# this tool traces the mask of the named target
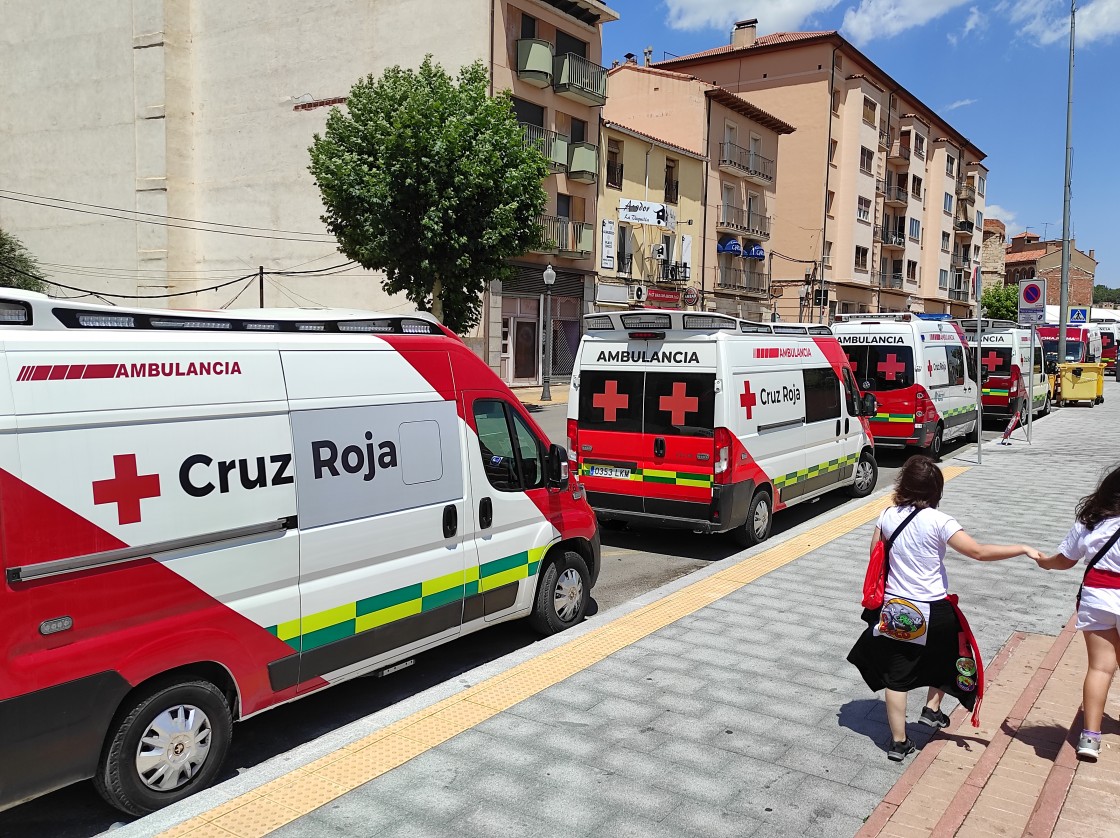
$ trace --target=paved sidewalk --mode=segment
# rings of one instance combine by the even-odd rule
[[[1074,720],[1084,663],[1080,637],[1052,658],[1070,616],[1079,573],[1045,573],[1023,558],[990,565],[950,558],[949,576],[989,661],[998,665],[979,731],[961,726],[900,766],[885,759],[884,743],[890,738],[881,701],[843,658],[861,630],[858,602],[871,524],[887,500],[885,489],[867,501],[853,501],[762,546],[730,558],[560,635],[256,768],[235,780],[116,831],[113,835],[259,836],[603,836],[842,836],[901,833],[888,822],[896,814],[903,834],[955,834],[1024,834],[1020,823],[1042,823],[1033,812],[1069,774],[1054,811],[1058,834],[1092,834],[1064,803],[1114,795],[1107,812],[1120,805],[1116,705],[1108,705],[1110,737],[1098,766],[1067,765],[1061,756],[1063,728]],[[1069,526],[1075,501],[1091,488],[1104,464],[1097,454],[1120,451],[1120,387],[1109,386],[1102,408],[1066,408],[1035,425],[1035,445],[986,446],[980,468],[971,450],[946,463],[945,509],[981,540],[1027,542],[1053,551]],[[989,779],[1000,774],[993,758],[1010,754],[1039,790],[1008,803]],[[973,802],[949,833],[933,829],[967,785]],[[905,825],[905,813],[919,805],[941,805],[938,821]],[[998,813],[1011,804],[1017,817],[978,818],[988,804]],[[912,724],[912,737],[926,746],[929,730]],[[1049,739],[1017,734],[1051,725]],[[923,696],[913,694],[909,717],[916,720]],[[920,798],[932,789],[942,792],[940,800]],[[1023,705],[1032,684],[1037,697]]]

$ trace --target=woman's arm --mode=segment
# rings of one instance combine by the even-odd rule
[[[995,561],[1007,559],[1022,555],[1026,555],[1037,561],[1045,557],[1043,553],[1024,544],[1005,545],[1001,544],[981,544],[970,536],[965,531],[960,530],[949,539],[948,544],[959,553],[973,559],[980,561]]]
[[[870,549],[873,549],[875,544],[882,540],[882,535],[880,527],[876,527],[874,531],[869,550]]]
[[[1060,553],[1053,556],[1036,559],[1036,563],[1042,568],[1048,570],[1067,570],[1073,567],[1078,563],[1077,560],[1071,559]]]

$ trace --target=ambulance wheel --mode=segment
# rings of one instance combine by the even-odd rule
[[[770,496],[764,489],[755,492],[749,507],[747,518],[743,525],[733,531],[733,535],[737,544],[742,547],[751,547],[765,541],[770,535],[773,515]]]
[[[861,455],[855,469],[853,482],[848,488],[848,493],[855,498],[867,497],[873,492],[877,482],[878,469],[876,460],[870,452],[865,451]]]
[[[575,551],[565,551],[548,563],[541,576],[533,611],[529,618],[530,623],[540,634],[551,635],[560,632],[580,622],[586,613],[590,595],[590,579],[585,560]]]
[[[936,461],[940,459],[943,445],[943,435],[944,431],[943,426],[939,423],[936,428],[932,439],[930,443],[925,449],[925,454]]]
[[[1042,410],[1040,415],[1044,416],[1048,415],[1051,411],[1052,404],[1050,395],[1046,394]]]
[[[99,793],[111,805],[131,815],[143,816],[181,800],[210,785],[220,771],[231,741],[232,717],[226,698],[217,687],[205,680],[176,684],[164,684],[140,695],[129,705],[123,706],[109,732],[94,782]]]

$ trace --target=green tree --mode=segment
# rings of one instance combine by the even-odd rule
[[[310,150],[310,170],[321,192],[326,212],[323,219],[343,254],[367,268],[386,272],[382,287],[390,294],[401,292],[421,310],[430,311],[454,332],[464,332],[480,320],[482,295],[489,282],[509,274],[506,260],[540,244],[542,233],[538,220],[547,199],[542,183],[548,172],[542,151],[526,145],[507,92],[488,96],[488,77],[481,61],[462,69],[455,80],[428,56],[417,71],[392,67],[379,78],[369,76],[352,86],[345,111],[331,109],[323,137],[316,134]]]
[[[43,292],[44,288],[43,282],[45,278],[37,262],[19,239],[0,228],[0,286]]]
[[[1003,319],[1014,321],[1018,321],[1018,287],[1014,285],[997,285],[986,288],[983,292],[981,298],[981,306],[984,310],[986,318]]]
[[[1094,286],[1093,299],[1093,303],[1103,303],[1107,302],[1116,303],[1120,302],[1120,289],[1114,289],[1102,284],[1097,284]]]

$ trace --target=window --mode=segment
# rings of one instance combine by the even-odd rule
[[[831,215],[835,192],[831,191],[826,192],[825,211],[827,215]]]
[[[622,160],[623,144],[620,140],[609,139],[607,146],[607,159],[606,186],[621,189],[623,177],[623,167]]]
[[[645,374],[640,372],[620,371],[603,372],[584,369],[580,375],[579,400],[579,419],[581,427],[597,430],[638,433],[642,433],[642,403]]]
[[[484,471],[491,485],[498,491],[523,491],[543,487],[545,478],[545,453],[543,443],[535,436],[515,409],[504,401],[479,399],[473,407]]]
[[[876,125],[877,106],[874,100],[865,96],[863,102],[863,121],[872,126]]]
[[[949,385],[963,385],[965,382],[965,377],[966,367],[963,348],[958,345],[945,347],[948,369],[948,380]]]
[[[941,251],[948,253],[950,250],[950,233],[942,230],[941,239]]]
[[[834,114],[838,114],[840,103],[840,92],[838,89],[834,89],[832,93],[832,111]]]
[[[715,416],[715,374],[665,373],[649,372],[645,377],[643,433],[661,436],[696,436],[710,438],[714,436]]]
[[[956,170],[956,159],[951,155],[947,155],[946,160],[946,174],[949,176],[955,176]]]
[[[975,229],[982,231],[983,229],[983,223],[984,217],[982,212],[978,211],[975,214]]]
[[[838,419],[841,415],[841,396],[839,379],[831,367],[803,369],[803,375],[805,390],[805,424]]]
[[[913,382],[914,357],[912,348],[906,345],[860,344],[852,344],[843,346],[855,373],[856,378],[865,391],[888,391],[909,387]]]
[[[678,202],[679,190],[679,183],[677,171],[677,161],[673,159],[666,159],[665,166],[665,202],[674,204]]]
[[[569,53],[574,54],[583,58],[588,58],[588,42],[576,38],[558,29],[556,35],[555,54],[561,56]]]
[[[674,261],[674,245],[675,235],[671,233],[662,234],[662,242],[661,242],[664,253],[664,261],[670,263]]]
[[[909,239],[919,242],[921,233],[921,223],[919,218],[910,218],[909,223]]]
[[[874,153],[869,149],[865,147],[861,147],[860,158],[860,170],[871,175],[874,161]]]
[[[837,52],[834,55],[834,65],[838,70],[842,70],[843,66],[843,57],[841,53]]]
[[[978,195],[982,197],[985,195],[986,183],[986,177],[978,175],[977,180],[976,190]]]
[[[917,281],[917,271],[918,265],[916,261],[912,260],[907,260],[906,267],[906,276],[909,281]]]
[[[849,416],[855,417],[860,415],[860,394],[851,372],[848,368],[842,368],[845,401],[847,406],[847,412]],[[845,310],[849,307],[845,305]]]
[[[973,258],[978,261],[980,257],[980,245],[973,245]]]
[[[831,254],[833,242],[827,240],[824,242],[823,257],[823,261],[824,267],[831,267]]]
[[[838,141],[834,139],[829,141],[829,162],[834,165],[838,146]]]
[[[570,121],[570,138],[572,143],[581,143],[586,142],[587,134],[587,122],[571,116]]]
[[[557,211],[557,216],[563,218],[571,218],[571,212],[572,196],[558,192],[556,201]]]
[[[943,208],[945,213],[952,214],[954,203],[954,197],[950,192],[944,193]]]
[[[516,97],[512,97],[513,111],[518,122],[539,127],[544,127],[545,109],[541,106]]]
[[[922,198],[922,189],[923,183],[922,178],[916,175],[912,175],[912,195],[919,200]]]
[[[631,229],[629,225],[619,223],[618,234],[616,240],[616,244],[618,271],[620,273],[629,274],[632,269]]]
[[[862,271],[866,272],[868,269],[868,262],[869,248],[861,246],[855,246],[855,262],[854,266],[856,271]]]
[[[920,158],[925,158],[925,140],[924,136],[914,133],[914,144],[913,153]]]
[[[871,199],[861,196],[858,197],[857,214],[858,221],[869,222],[870,218]]]
[[[947,290],[948,286],[949,272],[945,269],[941,269],[939,273],[939,289],[943,290]]]
[[[526,39],[535,39],[537,36],[537,19],[527,14],[522,13],[521,22],[521,38]]]

